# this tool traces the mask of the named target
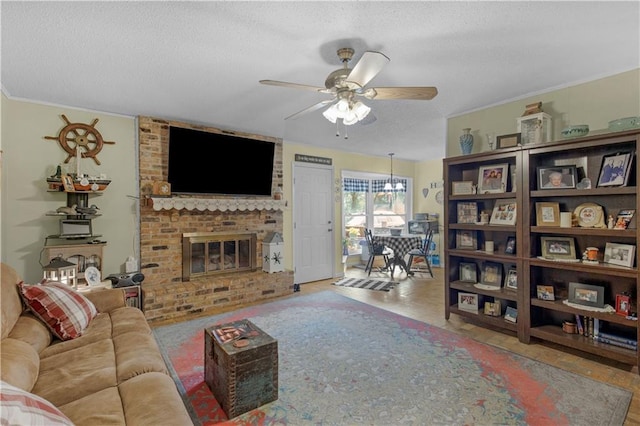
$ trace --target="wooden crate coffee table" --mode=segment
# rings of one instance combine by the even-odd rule
[[[205,381],[224,411],[230,419],[278,399],[278,355],[277,340],[268,335],[247,319],[205,328]],[[234,330],[244,330],[239,338],[231,332]],[[224,331],[230,331],[225,339]]]

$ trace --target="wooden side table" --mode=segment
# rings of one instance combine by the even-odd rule
[[[271,337],[248,320],[242,320],[234,322],[205,328],[205,351],[204,355],[205,363],[205,381],[222,408],[230,419],[278,399],[278,355],[277,340]],[[223,342],[215,332],[227,327],[247,330],[247,336]],[[245,346],[237,347],[234,343],[242,341]]]

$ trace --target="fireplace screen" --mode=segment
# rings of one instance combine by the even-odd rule
[[[194,277],[219,273],[224,273],[255,270],[256,248],[256,234],[230,234],[208,233],[189,233],[183,235],[183,281],[189,281],[191,277]]]

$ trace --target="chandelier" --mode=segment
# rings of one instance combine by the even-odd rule
[[[394,153],[389,153],[391,163],[390,174],[390,179],[389,181],[385,183],[384,189],[385,191],[402,190],[404,189],[403,184],[399,181],[395,181],[393,175],[393,157]]]

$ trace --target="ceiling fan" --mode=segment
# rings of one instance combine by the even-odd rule
[[[382,69],[390,60],[386,55],[375,51],[366,51],[352,69],[347,66],[354,54],[354,50],[350,48],[341,48],[336,52],[343,64],[343,67],[330,73],[326,79],[324,88],[309,85],[271,80],[260,80],[261,84],[315,91],[332,95],[331,99],[321,101],[305,109],[286,117],[285,119],[294,119],[306,114],[324,107],[329,106],[322,114],[333,123],[342,120],[343,124],[348,125],[354,124],[365,118],[370,111],[369,107],[362,103],[358,98],[362,97],[370,100],[399,100],[403,99],[416,100],[431,100],[438,94],[437,87],[365,87]]]

